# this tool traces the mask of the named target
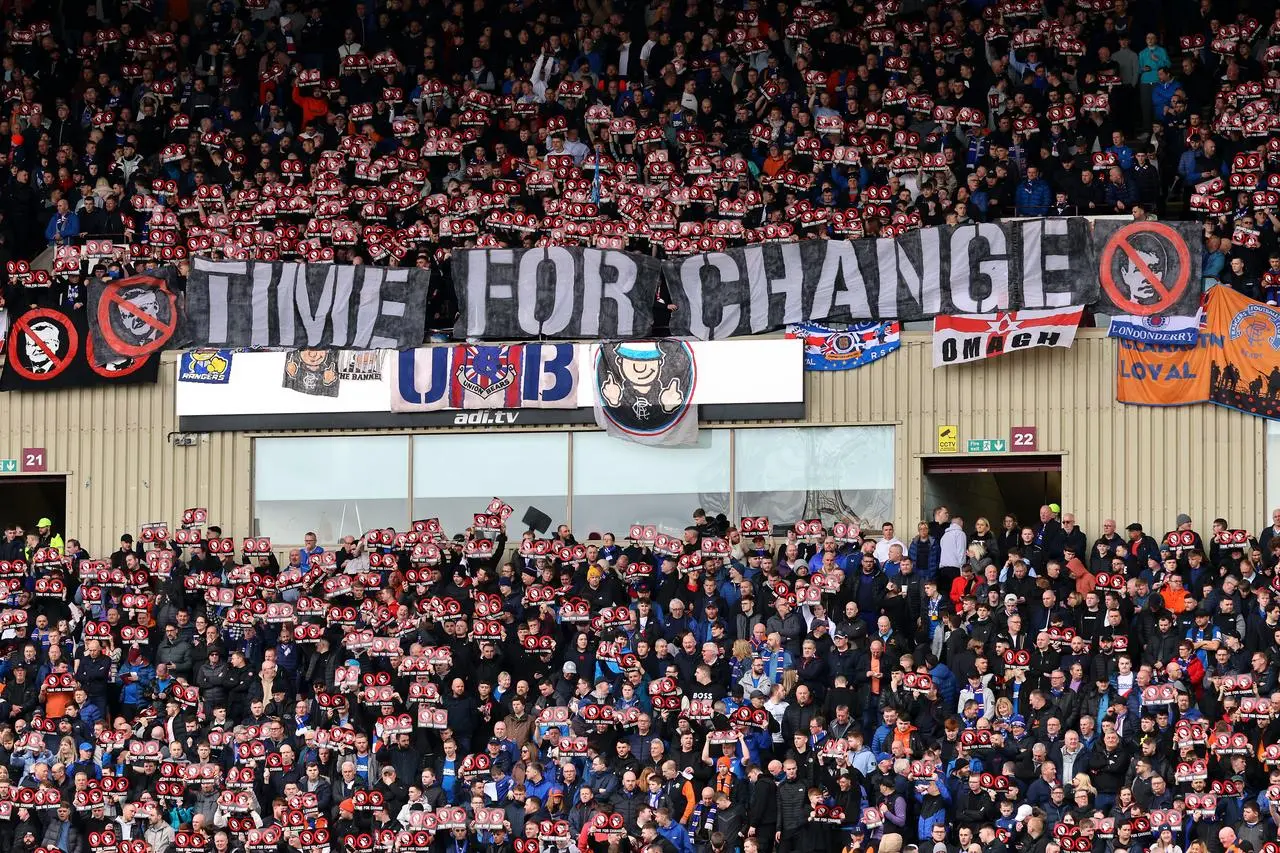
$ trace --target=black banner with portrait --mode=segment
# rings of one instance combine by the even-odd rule
[[[115,358],[102,365],[95,349],[95,343],[84,315],[77,312],[68,313],[56,308],[36,308],[14,318],[4,348],[6,363],[0,377],[0,391],[28,390],[47,390],[98,386],[155,383],[158,379],[160,356],[154,355],[138,358]]]

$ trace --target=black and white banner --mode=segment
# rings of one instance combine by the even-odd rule
[[[669,290],[677,307],[670,322],[672,335],[711,339],[759,333],[806,321],[918,320],[944,314],[982,314],[1004,309],[1061,307],[1095,301],[1097,281],[1090,250],[1089,223],[1083,218],[1030,220],[1015,223],[931,228],[910,232],[898,238],[768,244],[694,256],[665,264]]]
[[[714,339],[761,333],[799,323],[921,320],[935,316],[1052,309],[1095,304],[1105,313],[1144,316],[1195,316],[1200,296],[1200,235],[1196,223],[1166,223],[1056,218],[921,229],[894,239],[830,240],[766,243],[664,261],[662,269],[674,311],[669,325],[672,336]],[[657,287],[656,262],[646,256],[606,250],[551,248],[532,250],[470,250],[454,254],[454,281],[461,311],[455,335],[472,338],[578,337],[587,338],[640,338],[649,334]]]
[[[241,261],[217,261],[195,258],[186,287],[186,334],[188,346],[305,349],[400,349],[423,344],[430,270],[415,268],[391,268],[360,265],[313,264]]]
[[[658,260],[647,256],[611,250],[553,247],[522,250],[505,249],[456,251],[453,255],[453,279],[460,310],[454,336],[461,339],[576,338],[646,338],[652,331],[654,309],[661,272]]]
[[[925,319],[941,315],[982,314],[998,311],[1043,310],[1095,304],[1106,314],[1196,316],[1200,293],[1200,235],[1198,223],[1118,222],[1071,218],[1029,220],[916,230],[895,239],[829,240],[767,244],[692,256],[663,264],[670,295],[676,307],[671,320],[671,335],[711,339],[764,332],[802,321],[846,322]]]

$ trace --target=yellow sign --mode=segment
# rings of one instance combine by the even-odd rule
[[[958,425],[941,425],[938,427],[937,440],[937,453],[957,453],[959,449]]]

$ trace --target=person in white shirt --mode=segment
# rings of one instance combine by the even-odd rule
[[[882,526],[882,537],[875,546],[874,555],[878,563],[883,564],[888,560],[890,547],[895,544],[899,545],[904,554],[908,551],[907,546],[899,539],[894,536],[895,529],[893,523],[885,522]]]
[[[641,65],[645,70],[646,76],[650,77],[655,76],[648,70],[648,62],[651,52],[658,45],[657,36],[657,29],[650,27],[648,33],[648,37],[640,49],[639,58]]]
[[[621,43],[618,49],[618,58],[617,63],[619,76],[624,80],[628,78],[632,56],[632,44],[630,34],[624,32],[621,36]]]
[[[338,49],[338,54],[339,60],[362,52],[362,45],[356,39],[354,29],[347,28],[344,32],[344,40]]]
[[[939,565],[943,568],[958,568],[965,563],[968,538],[963,525],[963,519],[957,515],[951,518],[950,525],[943,534],[940,543],[940,556]]]

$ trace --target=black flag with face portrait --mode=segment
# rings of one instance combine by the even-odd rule
[[[126,358],[143,358],[182,342],[183,332],[175,284],[177,279],[176,270],[170,267],[161,267],[119,280],[90,281],[86,311],[94,346],[94,353],[101,364]]]
[[[1198,222],[1130,221],[1100,219],[1092,224],[1094,250],[1096,254],[1100,287],[1098,307],[1102,313],[1143,317],[1160,316],[1195,316],[1199,309],[1202,292],[1202,225]]]
[[[84,316],[74,312],[70,314],[54,308],[37,308],[15,317],[4,347],[6,362],[0,377],[0,391],[25,391],[115,385],[154,383],[158,380],[160,357],[156,355],[139,358],[110,359],[104,365],[97,356],[96,346]]]

